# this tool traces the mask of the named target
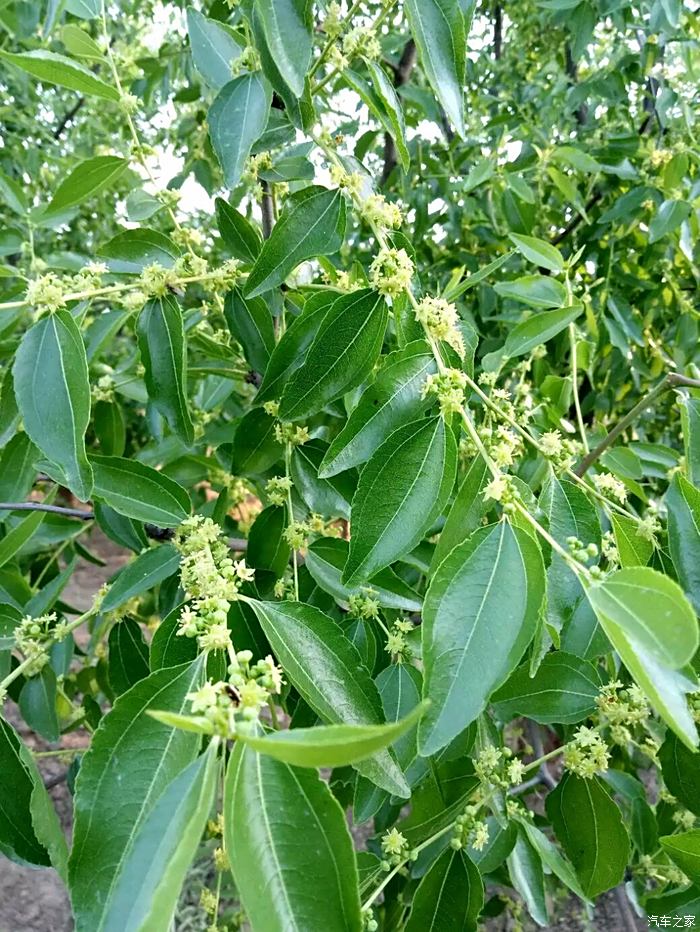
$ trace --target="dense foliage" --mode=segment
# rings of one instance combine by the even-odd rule
[[[700,906],[698,623],[700,604],[700,391],[696,292],[698,274],[697,19],[679,0],[346,0],[212,0],[206,3],[6,0],[0,4],[0,360],[0,763],[0,851],[16,861],[55,868],[68,885],[78,932],[168,931],[194,859],[212,858],[196,928],[312,932],[468,930],[508,910],[514,923],[547,926],[564,894],[591,914],[598,895],[617,887],[638,914],[694,917]],[[98,530],[130,558],[82,613],[63,596],[76,567],[94,561]],[[29,730],[66,758],[75,814],[70,851],[39,769],[41,743],[21,739]]]

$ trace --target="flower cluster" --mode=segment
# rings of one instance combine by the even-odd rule
[[[450,842],[452,849],[459,850],[469,846],[478,851],[482,851],[489,841],[489,829],[487,824],[484,820],[476,818],[481,808],[481,805],[468,805],[455,820],[454,832]]]
[[[361,208],[361,214],[363,219],[372,226],[387,229],[397,229],[401,226],[403,219],[400,208],[395,204],[386,200],[382,194],[372,194],[363,201]]]
[[[65,306],[65,295],[64,284],[58,276],[53,273],[48,273],[29,282],[26,292],[26,299],[28,303],[36,307],[45,309],[49,311],[54,311]]]
[[[502,503],[504,514],[511,514],[515,511],[516,505],[520,500],[519,494],[512,477],[504,473],[501,473],[493,479],[484,489],[483,496],[484,500],[492,500]]]
[[[598,773],[608,770],[609,755],[607,746],[597,730],[582,726],[577,731],[572,741],[564,749],[564,765],[570,772],[587,779],[591,778]]]
[[[389,831],[385,832],[381,840],[381,847],[384,858],[381,863],[382,869],[387,870],[402,864],[408,860],[415,860],[418,854],[411,850],[409,843],[405,837],[399,830],[394,827]]]
[[[270,170],[273,164],[271,155],[268,151],[264,151],[250,157],[246,163],[245,170],[242,177],[243,181],[249,184],[256,184],[260,171]]]
[[[96,384],[91,388],[91,395],[93,402],[97,402],[101,401],[110,402],[114,401],[114,393],[115,381],[111,374],[105,374],[99,378]]]
[[[231,62],[231,74],[233,78],[245,71],[253,72],[261,69],[260,57],[256,49],[252,46],[247,46],[238,57]]]
[[[574,536],[566,537],[566,544],[573,558],[579,562],[585,564],[591,559],[597,558],[599,554],[598,546],[593,542],[584,545],[579,539]]]
[[[539,448],[543,455],[559,470],[570,469],[575,461],[578,451],[577,441],[567,438],[563,438],[559,430],[552,430],[542,434],[539,439]]]
[[[285,504],[293,484],[291,479],[287,476],[273,476],[266,484],[265,491],[271,505],[281,506]]]
[[[333,183],[346,192],[352,197],[356,199],[360,198],[364,184],[363,176],[358,172],[347,172],[341,165],[333,164],[330,168],[330,176]]]
[[[188,519],[178,528],[174,542],[182,557],[180,567],[182,587],[191,603],[182,610],[178,634],[188,637],[197,637],[200,648],[204,650],[228,649],[231,643],[227,622],[228,613],[231,602],[237,599],[240,586],[254,577],[254,570],[247,567],[244,560],[234,561],[218,525],[208,518],[195,516]]]
[[[610,737],[615,744],[623,745],[636,742],[631,731],[637,726],[646,726],[650,719],[650,710],[647,700],[640,688],[635,683],[625,687],[620,681],[614,681],[602,687],[596,699],[596,704],[601,717],[601,725],[610,725]],[[650,747],[646,746],[641,749],[647,753],[653,752]]]
[[[373,598],[369,589],[366,594],[353,594],[348,597],[348,612],[351,617],[367,620],[376,619],[379,614],[379,602]]]
[[[208,682],[187,696],[191,704],[191,714],[205,720],[199,724],[205,725],[207,732],[227,738],[232,738],[241,722],[257,721],[261,709],[267,705],[271,697],[280,693],[284,683],[281,670],[270,656],[251,664],[253,653],[247,649],[231,655],[228,671],[228,681]]]
[[[370,267],[370,279],[373,286],[382,294],[388,297],[396,297],[405,291],[409,289],[414,272],[414,265],[412,260],[404,249],[382,248],[373,261]]]
[[[360,56],[370,60],[378,59],[381,55],[381,47],[374,31],[373,27],[365,27],[359,26],[350,30],[344,38],[342,48],[343,54],[349,62],[355,57]]]
[[[339,36],[343,29],[343,16],[341,4],[335,0],[328,4],[325,17],[322,24],[322,28],[326,35],[332,38]]]
[[[480,751],[474,763],[475,773],[481,782],[488,785],[506,788],[521,783],[524,770],[523,764],[519,758],[513,756],[513,752],[507,747],[496,748],[490,745]]]
[[[292,521],[285,529],[282,536],[292,549],[296,551],[304,549],[308,546],[308,542],[310,529],[309,525],[305,522]]]
[[[392,627],[388,635],[385,647],[385,651],[389,653],[396,662],[401,663],[411,658],[411,650],[406,636],[413,630],[413,625],[410,621],[403,619],[398,619]]]
[[[298,425],[288,422],[280,422],[275,425],[274,431],[276,440],[281,444],[290,444],[293,446],[302,445],[310,440],[310,434],[307,426],[303,425]]]
[[[437,396],[441,414],[445,418],[454,413],[460,412],[465,402],[465,390],[467,383],[467,378],[465,373],[457,369],[452,368],[438,374],[429,374],[422,388],[421,395],[425,397],[432,394]]]
[[[70,281],[71,290],[78,292],[88,291],[99,288],[102,284],[102,277],[107,273],[108,269],[107,264],[91,262],[86,265],[75,274]]]
[[[453,348],[463,360],[465,353],[465,349],[463,337],[459,327],[459,318],[455,305],[442,298],[427,296],[421,300],[416,309],[416,318],[424,327],[429,335],[434,339],[443,341]]]
[[[52,613],[34,618],[26,615],[14,629],[15,645],[29,664],[25,669],[26,675],[30,677],[40,672],[49,660],[48,647],[53,641],[60,640],[65,636],[65,622],[56,626],[56,614]]]
[[[593,476],[593,482],[600,493],[616,499],[621,503],[625,502],[627,498],[627,490],[623,483],[610,473],[599,473]]]
[[[617,548],[615,539],[612,531],[606,531],[603,535],[601,549],[603,555],[610,566],[615,566],[619,565],[620,561],[619,553]]]

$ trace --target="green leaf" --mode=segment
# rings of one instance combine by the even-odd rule
[[[331,476],[365,462],[393,430],[417,418],[427,410],[431,400],[422,397],[422,389],[427,375],[436,372],[435,358],[422,341],[416,341],[388,356],[374,383],[365,390],[342,430],[332,441],[319,470],[319,478]]]
[[[409,917],[405,932],[476,932],[478,919],[484,902],[484,889],[479,870],[464,852],[449,849],[440,856],[421,880],[415,892]]]
[[[696,829],[687,832],[661,837],[660,842],[664,851],[683,872],[693,884],[700,883],[700,830]]]
[[[259,932],[285,932],[322,929],[326,932],[360,932],[361,926],[358,877],[354,851],[343,810],[323,781],[313,772],[296,768],[237,743],[231,756],[226,777],[224,796],[224,838],[237,890],[252,928]]]
[[[188,870],[195,856],[213,804],[219,767],[218,744],[211,743],[206,752],[191,763],[167,785],[151,810],[139,826],[110,898],[109,910],[101,927],[104,932],[137,932],[147,929],[151,932],[166,932],[170,929],[180,892]]]
[[[118,179],[124,172],[128,166],[128,160],[113,156],[97,156],[79,163],[73,170],[61,183],[56,190],[51,201],[44,212],[43,217],[57,214],[76,206],[103,190]]]
[[[132,598],[145,592],[175,573],[179,567],[180,555],[171,544],[162,545],[146,550],[129,563],[115,576],[101,605],[103,612],[112,611]]]
[[[86,58],[98,61],[104,59],[104,55],[103,51],[87,32],[82,28],[73,23],[68,23],[62,27],[60,34],[61,40],[69,53],[82,58]]]
[[[186,695],[202,684],[203,662],[200,658],[193,663],[154,672],[116,700],[112,709],[102,720],[82,761],[75,789],[75,822],[73,846],[69,863],[70,888],[77,932],[106,932],[117,893],[139,833],[165,787],[195,759],[201,741],[198,735],[165,726],[147,714],[150,708],[180,713],[190,706]]]
[[[210,87],[218,90],[232,79],[232,64],[241,54],[242,48],[232,31],[223,23],[207,17],[192,7],[187,8],[187,27],[194,66]]]
[[[553,278],[540,275],[529,275],[513,280],[495,283],[494,290],[502,297],[512,299],[536,308],[560,308],[566,303],[567,295],[565,285]]]
[[[46,518],[46,512],[37,511],[31,513],[18,522],[0,541],[0,568],[9,562],[33,536],[39,529]]]
[[[149,651],[143,637],[141,627],[134,619],[126,618],[114,625],[109,634],[108,649],[109,679],[113,692],[118,696],[125,692],[149,674]]]
[[[229,189],[234,189],[240,180],[253,145],[263,133],[268,120],[271,100],[271,90],[258,72],[244,74],[230,81],[221,89],[209,110],[208,121],[211,142],[224,175],[225,183]]]
[[[95,482],[95,496],[119,513],[138,521],[150,522],[160,527],[175,527],[184,521],[191,513],[191,505],[188,493],[182,486],[161,472],[136,460],[116,457],[91,456],[90,461],[93,467]]]
[[[321,537],[311,544],[305,555],[305,563],[311,575],[318,585],[346,606],[351,596],[362,594],[362,586],[348,588],[341,583],[342,572],[347,562],[349,543],[341,539]],[[422,604],[420,596],[388,566],[371,578],[372,597],[382,606],[408,612],[421,610]]]
[[[257,372],[264,372],[270,359],[270,355],[275,347],[275,333],[270,312],[262,298],[244,298],[240,288],[235,288],[226,295],[224,303],[224,315],[232,336],[241,344],[247,363]]]
[[[268,755],[297,767],[338,767],[357,763],[388,747],[413,727],[425,709],[420,704],[406,717],[395,723],[383,725],[355,725],[345,724],[292,729],[272,732],[262,737],[240,734],[239,740],[261,754]]]
[[[563,547],[567,547],[567,540],[573,536],[586,545],[592,543],[601,548],[601,530],[596,510],[581,487],[573,482],[551,476],[547,483],[540,499],[540,506],[547,517],[549,534]],[[579,605],[585,598],[585,593],[578,577],[559,554],[553,551],[547,571],[547,595],[546,618],[550,631],[561,634],[572,621]]]
[[[700,755],[693,749],[689,749],[676,735],[669,731],[662,745],[658,755],[661,766],[664,782],[670,793],[686,808],[700,816]]]
[[[147,266],[156,263],[170,269],[180,255],[180,250],[170,238],[164,234],[147,228],[140,228],[125,231],[112,238],[98,250],[98,256],[110,260],[108,264],[111,271],[117,273],[140,273]]]
[[[683,434],[685,455],[687,466],[688,478],[695,487],[700,486],[700,398],[689,397],[679,401],[679,407]]]
[[[346,224],[346,210],[345,199],[339,190],[330,190],[321,186],[309,186],[287,197],[283,211],[269,238],[265,242],[261,252],[248,278],[245,291],[247,296],[254,297],[280,285],[299,264],[308,259],[336,252],[343,243]]]
[[[48,664],[38,674],[27,679],[24,684],[20,693],[18,704],[23,717],[28,726],[49,742],[59,741],[60,735],[60,729],[56,707],[57,689],[57,681],[56,674]]]
[[[311,86],[308,76],[304,83],[302,96],[298,95],[291,89],[282,72],[277,54],[269,44],[263,25],[258,5],[255,4],[252,11],[252,23],[254,44],[259,55],[263,72],[284,105],[285,118],[298,129],[307,132],[313,128],[316,118],[311,92]],[[274,129],[279,129],[279,120],[272,128],[273,132],[272,138],[277,146],[277,138],[274,133]],[[296,4],[304,0],[291,0]],[[288,138],[285,132],[284,141]]]
[[[405,7],[411,31],[420,52],[422,66],[435,94],[460,136],[465,137],[464,114],[464,90],[466,55],[466,41],[464,17],[458,0],[407,0]]]
[[[300,315],[294,318],[273,350],[261,385],[256,397],[256,403],[261,404],[267,401],[279,399],[286,384],[291,376],[303,363],[310,347],[327,312],[339,295],[335,290],[329,289],[317,294],[307,300]]]
[[[262,239],[258,230],[255,226],[225,200],[217,197],[215,201],[217,223],[222,240],[225,245],[235,257],[249,263],[254,263],[258,256],[262,247]]]
[[[384,298],[376,292],[366,289],[339,296],[333,303],[324,317],[302,365],[291,376],[282,393],[279,415],[283,420],[303,420],[317,413],[329,403],[359,385],[371,371],[381,350],[388,319],[388,310]]]
[[[649,224],[649,242],[654,243],[661,239],[669,233],[674,231],[685,220],[691,215],[691,205],[687,201],[670,199],[663,202]]]
[[[171,295],[149,300],[139,315],[136,327],[141,357],[145,370],[145,379],[149,397],[154,405],[167,421],[172,430],[188,445],[194,441],[194,429],[187,403],[187,353],[182,312],[176,298]]]
[[[695,675],[686,668],[698,649],[698,624],[694,611],[676,582],[647,567],[630,567],[616,572],[586,590],[586,594],[605,633],[625,665],[658,713],[690,748],[697,744],[697,732],[687,704],[686,693],[697,690]]]
[[[573,866],[586,896],[592,898],[616,886],[623,878],[629,855],[629,838],[619,809],[598,777],[586,779],[567,772],[556,788],[547,795],[546,810],[557,837]]]
[[[518,822],[520,830],[524,832],[530,844],[545,866],[573,892],[583,900],[587,900],[573,869],[544,833],[539,829],[525,816]]]
[[[680,473],[675,473],[665,497],[668,514],[668,535],[670,552],[679,581],[697,614],[700,614],[700,491],[684,478]]]
[[[436,547],[431,566],[431,572],[435,570],[446,556],[459,544],[466,540],[480,525],[481,521],[489,506],[483,497],[483,492],[490,478],[490,472],[484,459],[476,454],[469,466],[445,521]]]
[[[25,214],[29,207],[26,195],[21,184],[14,178],[0,171],[0,195],[8,207],[14,212],[20,215]]]
[[[291,552],[291,548],[282,535],[288,523],[286,507],[272,505],[262,510],[257,516],[249,533],[246,555],[246,564],[254,568],[266,570],[274,573],[277,578],[282,577],[288,565]]]
[[[245,414],[238,424],[233,440],[232,471],[235,475],[255,475],[264,473],[283,457],[283,448],[275,436],[275,419],[260,409],[253,409]]]
[[[197,655],[197,648],[196,639],[178,636],[180,617],[184,604],[179,604],[162,620],[151,639],[149,661],[151,671],[178,665],[195,659]]]
[[[564,258],[556,247],[545,241],[531,236],[527,236],[510,232],[509,237],[515,245],[519,252],[529,261],[540,267],[556,273],[563,271],[565,264]]]
[[[256,0],[256,10],[268,48],[283,79],[295,96],[300,98],[304,91],[305,77],[311,61],[312,45],[312,28],[311,5],[307,0]]]
[[[0,765],[2,772],[2,783],[0,787],[0,852],[13,860],[38,866],[55,866],[61,875],[65,877],[66,844],[54,809],[32,755],[24,745],[12,726],[0,718]]]
[[[19,54],[0,52],[0,57],[20,68],[43,83],[61,86],[81,93],[115,101],[119,100],[119,91],[114,87],[102,81],[91,70],[67,57],[41,49]]]
[[[462,732],[483,710],[492,692],[500,686],[517,665],[535,633],[545,593],[544,567],[538,545],[529,534],[505,521],[479,530],[452,551],[440,565],[432,579],[425,599],[422,630],[424,673],[424,696],[433,703],[419,725],[419,744],[424,757],[433,754]]]
[[[611,519],[616,546],[622,567],[639,566],[646,566],[654,553],[654,547],[651,541],[640,536],[637,532],[640,526],[638,521],[623,515],[612,514]]]
[[[541,858],[530,842],[522,826],[518,826],[517,837],[515,845],[507,859],[507,863],[511,881],[513,886],[523,899],[530,915],[537,924],[545,927],[549,927],[549,920],[544,885],[544,876]]]
[[[497,714],[502,721],[507,722],[520,716],[524,716],[542,724],[576,724],[596,712],[596,699],[603,682],[595,666],[587,661],[560,651],[546,655],[534,676],[530,676],[530,664],[526,663],[519,667],[491,699]]]
[[[400,163],[404,171],[408,170],[410,159],[405,136],[405,125],[402,107],[393,85],[382,68],[372,60],[366,62],[372,81],[372,87],[359,75],[348,69],[343,72],[343,77],[360,96],[371,112],[380,122],[385,131],[394,139]]]
[[[507,358],[513,357],[529,353],[536,347],[545,343],[566,329],[570,323],[578,317],[583,310],[583,304],[576,304],[551,311],[535,314],[519,324],[508,334],[503,351]]]
[[[330,519],[336,517],[350,518],[350,503],[357,485],[357,477],[354,470],[329,478],[319,478],[319,469],[328,445],[319,440],[312,440],[293,449],[289,471],[296,491],[312,512]]]
[[[352,504],[352,533],[349,555],[342,580],[345,585],[354,586],[362,583],[415,547],[442,512],[452,490],[456,473],[456,444],[452,431],[440,417],[414,421],[394,431],[375,452],[363,470]]]
[[[320,717],[333,724],[364,725],[382,725],[382,710],[378,691],[357,650],[334,621],[314,606],[293,602],[254,602],[252,606],[277,658],[291,682],[303,698]],[[398,796],[408,797],[409,791],[402,774],[390,752],[384,749],[372,757],[357,764],[356,769],[377,785]]]
[[[85,448],[85,434],[90,418],[90,387],[85,349],[79,329],[71,314],[64,310],[59,310],[39,320],[24,334],[15,358],[13,370],[15,391],[25,430],[31,439],[46,457],[60,467],[68,486],[80,501],[87,501],[92,493],[93,479]]]

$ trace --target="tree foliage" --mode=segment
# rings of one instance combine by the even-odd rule
[[[471,929],[506,910],[547,927],[562,889],[593,910],[597,896],[622,884],[638,912],[695,915],[700,901],[698,611],[700,604],[700,391],[697,312],[698,154],[695,142],[697,22],[681,0],[348,0],[48,1],[0,4],[0,360],[0,761],[0,852],[18,862],[56,869],[68,886],[78,931],[170,930],[196,852],[212,856],[212,882],[201,891],[202,927],[262,931]],[[37,741],[23,742],[26,730],[73,758],[69,775],[75,815],[70,851],[37,765]],[[82,613],[63,594],[80,561],[100,563],[92,543],[98,531],[129,557]]]

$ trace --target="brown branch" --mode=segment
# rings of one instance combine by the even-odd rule
[[[668,373],[664,379],[648,392],[640,400],[615,426],[595,448],[587,454],[575,470],[576,475],[583,477],[587,471],[615,441],[636,419],[647,408],[662,394],[669,389],[679,387],[700,388],[700,380],[689,378],[678,373]]]
[[[80,97],[73,107],[69,109],[59,123],[53,133],[54,140],[58,140],[64,131],[69,122],[71,122],[85,103],[85,99]]]
[[[574,86],[578,83],[577,66],[572,54],[570,43],[566,41],[565,46],[565,70],[571,85]],[[588,117],[588,106],[583,102],[575,109],[575,114],[576,120],[579,125],[585,125]]]
[[[410,39],[405,45],[400,59],[394,70],[394,87],[398,88],[406,84],[416,63],[417,57],[417,50],[414,40]],[[391,134],[385,132],[384,149],[384,163],[380,185],[385,184],[396,166],[398,158],[395,142]]]
[[[263,179],[261,183],[262,191],[262,200],[261,204],[262,216],[262,226],[264,239],[269,239],[274,225],[274,212],[273,201],[269,183]]]
[[[565,238],[579,226],[584,219],[582,213],[576,213],[575,215],[563,230],[552,239],[552,244],[557,245],[562,242]],[[587,213],[596,203],[602,199],[602,192],[596,189],[591,196],[584,207],[584,213]]]
[[[502,48],[503,26],[502,9],[501,4],[497,2],[494,11],[494,25],[493,48],[493,52],[495,60],[500,60],[502,56]]]

